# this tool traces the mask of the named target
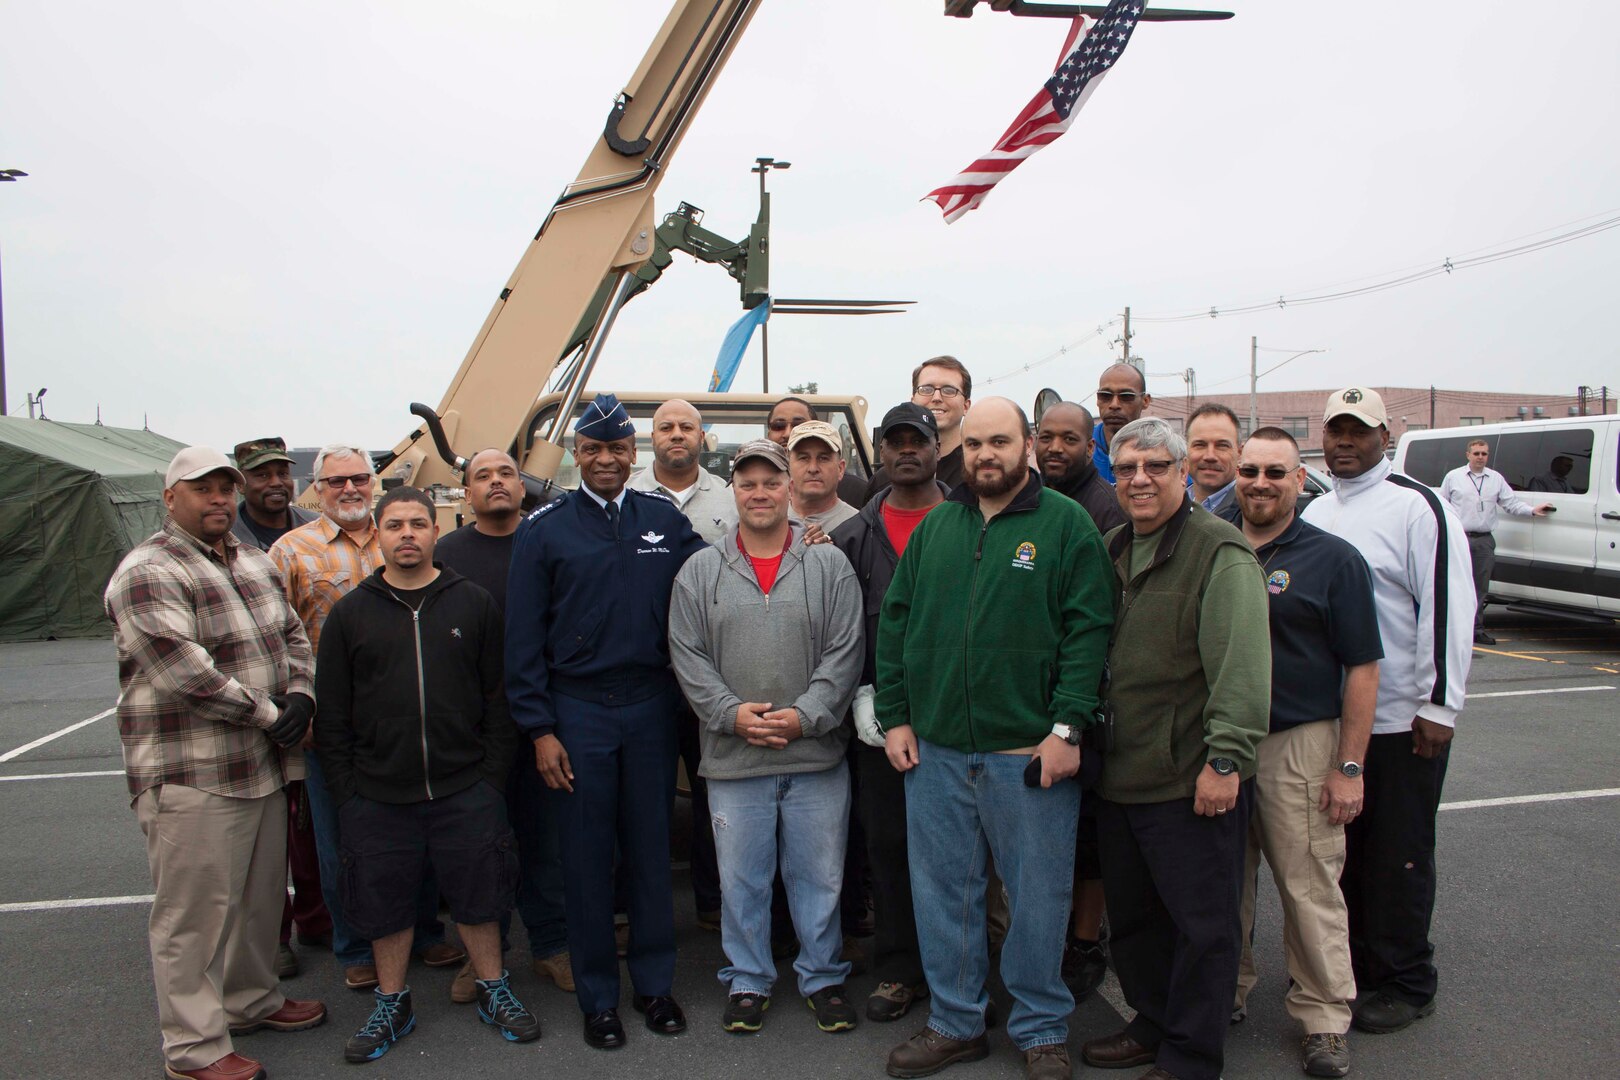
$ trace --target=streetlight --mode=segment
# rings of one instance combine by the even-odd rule
[[[1251,337],[1250,389],[1249,394],[1249,432],[1251,436],[1257,426],[1257,383],[1259,378],[1275,371],[1301,356],[1317,353],[1325,353],[1328,349],[1312,349],[1299,351],[1287,359],[1263,372],[1257,372],[1258,337]],[[1285,351],[1279,349],[1267,351]]]
[[[0,291],[0,416],[7,415],[6,404],[6,393],[4,351],[3,295]],[[0,182],[13,182],[28,175],[25,171],[15,169],[2,169],[0,173]]]

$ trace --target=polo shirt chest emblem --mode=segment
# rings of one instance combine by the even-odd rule
[[[1033,570],[1037,551],[1036,547],[1031,541],[1020,542],[1015,551],[1015,558],[1011,565],[1016,569]]]
[[[1267,591],[1272,595],[1277,595],[1286,591],[1291,583],[1290,574],[1285,570],[1279,570],[1271,572],[1267,580]]]

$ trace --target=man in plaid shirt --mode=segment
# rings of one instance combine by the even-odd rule
[[[157,992],[167,1077],[200,1080],[257,1080],[266,1074],[257,1062],[234,1053],[231,1036],[267,1028],[286,1032],[318,1026],[327,1016],[323,1003],[285,998],[273,970],[279,920],[285,897],[287,807],[283,787],[304,772],[295,750],[313,717],[312,651],[303,627],[282,593],[280,574],[268,557],[231,536],[240,473],[215,449],[191,446],[175,455],[166,475],[164,528],[132,550],[114,573],[104,598],[117,645],[121,691],[117,712],[130,794],[146,840],[155,895],[149,922],[149,943]]]

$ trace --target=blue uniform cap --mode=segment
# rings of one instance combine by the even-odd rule
[[[603,393],[595,397],[586,408],[575,428],[575,434],[602,441],[611,441],[635,437],[635,429],[626,410],[613,393]]]

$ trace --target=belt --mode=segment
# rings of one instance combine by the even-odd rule
[[[667,669],[650,671],[642,668],[631,673],[584,677],[553,675],[549,680],[551,688],[558,693],[581,700],[604,705],[620,706],[634,704],[653,698],[674,688],[673,674]]]
[[[1488,537],[1493,536],[1493,532],[1488,530],[1486,531],[1469,531],[1465,534],[1472,537],[1480,537],[1478,536]]]

